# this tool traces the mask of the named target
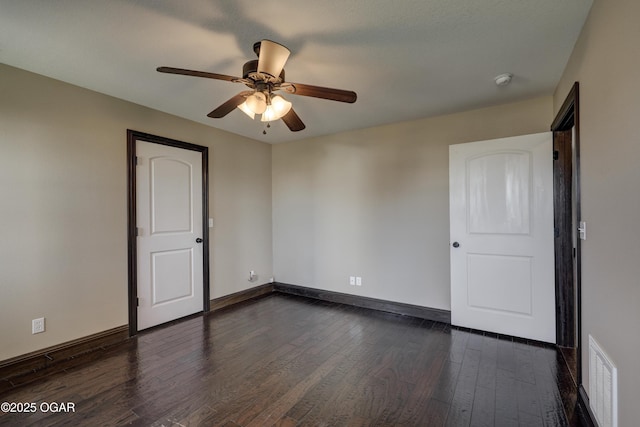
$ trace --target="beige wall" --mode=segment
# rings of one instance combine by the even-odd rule
[[[271,201],[271,146],[67,84],[0,64],[0,360],[127,324],[126,129],[133,129],[210,147],[210,212],[216,223],[211,235],[211,296],[217,297],[257,285],[247,281],[249,269],[256,270],[261,284],[272,276]],[[47,332],[31,335],[31,319],[46,316]]]
[[[640,132],[638,125],[640,114],[640,50],[637,45],[640,40],[640,3],[636,0],[596,0],[554,97],[555,111],[560,107],[574,81],[580,81],[580,118],[582,219],[587,222],[587,239],[582,246],[582,342],[583,382],[588,393],[588,338],[590,334],[599,342],[617,366],[619,374],[619,426],[637,425],[640,418],[640,407],[637,403],[640,395],[640,369],[638,362],[640,351],[640,233],[639,223],[640,219]]]
[[[276,281],[327,290],[354,294],[441,309],[450,310],[449,260],[449,231],[448,146],[452,144],[548,131],[552,119],[552,97],[543,97],[528,101],[427,119],[384,126],[319,138],[273,146],[273,224],[274,272]],[[349,286],[349,276],[362,276],[363,287]]]

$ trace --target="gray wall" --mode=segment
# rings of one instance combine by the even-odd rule
[[[548,131],[552,119],[552,97],[543,97],[522,102],[427,119],[378,127],[298,142],[273,145],[273,235],[274,273],[277,281],[326,290],[349,293],[387,300],[450,310],[449,258],[448,146],[452,144]],[[349,286],[349,276],[362,276],[363,287]]]
[[[640,351],[640,231],[638,224],[640,217],[640,132],[638,125],[640,114],[640,50],[637,45],[640,40],[640,3],[636,0],[596,0],[554,96],[554,106],[558,111],[575,80],[580,82],[580,102],[582,219],[587,221],[587,239],[582,246],[582,304],[583,379],[587,392],[590,379],[588,369],[588,336],[592,335],[602,346],[619,370],[619,426],[637,426],[640,415],[638,400],[640,393],[640,369],[638,362]]]
[[[255,286],[247,280],[249,270],[255,270],[259,277],[258,283],[265,283],[272,276],[271,199],[271,146],[90,91],[0,64],[0,361],[5,359],[127,324],[126,129],[133,129],[210,147],[210,212],[216,223],[211,235],[211,296],[217,297]],[[31,319],[45,316],[47,332],[31,335]]]

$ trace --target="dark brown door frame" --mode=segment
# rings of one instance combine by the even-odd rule
[[[129,336],[137,335],[137,247],[136,228],[137,224],[136,211],[136,144],[137,140],[200,152],[202,153],[202,216],[203,260],[203,311],[207,313],[210,309],[209,273],[209,240],[208,217],[208,148],[206,147],[154,135],[132,130],[127,130],[127,173],[128,187],[127,191],[128,209],[128,297]]]
[[[554,159],[554,202],[556,281],[556,321],[557,345],[565,347],[575,347],[577,355],[577,383],[581,384],[581,242],[577,239],[574,255],[573,245],[572,204],[576,206],[576,219],[580,220],[580,179],[579,168],[580,154],[579,83],[575,82],[550,127],[553,134]],[[573,175],[576,180],[575,192],[572,191],[571,182]],[[574,256],[577,268],[575,274],[573,268]],[[576,158],[572,169],[572,156]]]

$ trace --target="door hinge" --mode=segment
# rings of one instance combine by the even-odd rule
[[[143,163],[143,158],[138,156],[135,157],[135,162],[136,166],[142,165]]]
[[[136,306],[140,307],[139,306],[139,298],[136,298]]]
[[[554,228],[554,237],[556,238],[560,237],[560,232],[559,228]]]
[[[136,236],[142,236],[143,234],[143,228],[141,227],[136,227]]]
[[[553,152],[553,158],[554,160],[558,160],[559,158],[559,151],[555,150]]]

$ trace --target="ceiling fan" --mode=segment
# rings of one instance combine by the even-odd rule
[[[212,111],[207,116],[213,118],[223,118],[237,107],[254,120],[256,114],[261,116],[261,122],[267,122],[267,127],[271,121],[282,119],[289,129],[294,132],[305,129],[305,125],[293,109],[292,104],[276,92],[280,91],[301,96],[306,96],[348,103],[354,103],[357,98],[357,93],[351,91],[287,82],[285,80],[284,66],[290,54],[290,50],[281,44],[268,40],[263,40],[253,44],[253,49],[259,59],[249,61],[244,64],[242,78],[214,73],[162,66],[157,68],[158,72],[208,78],[244,84],[250,89],[239,93]]]

